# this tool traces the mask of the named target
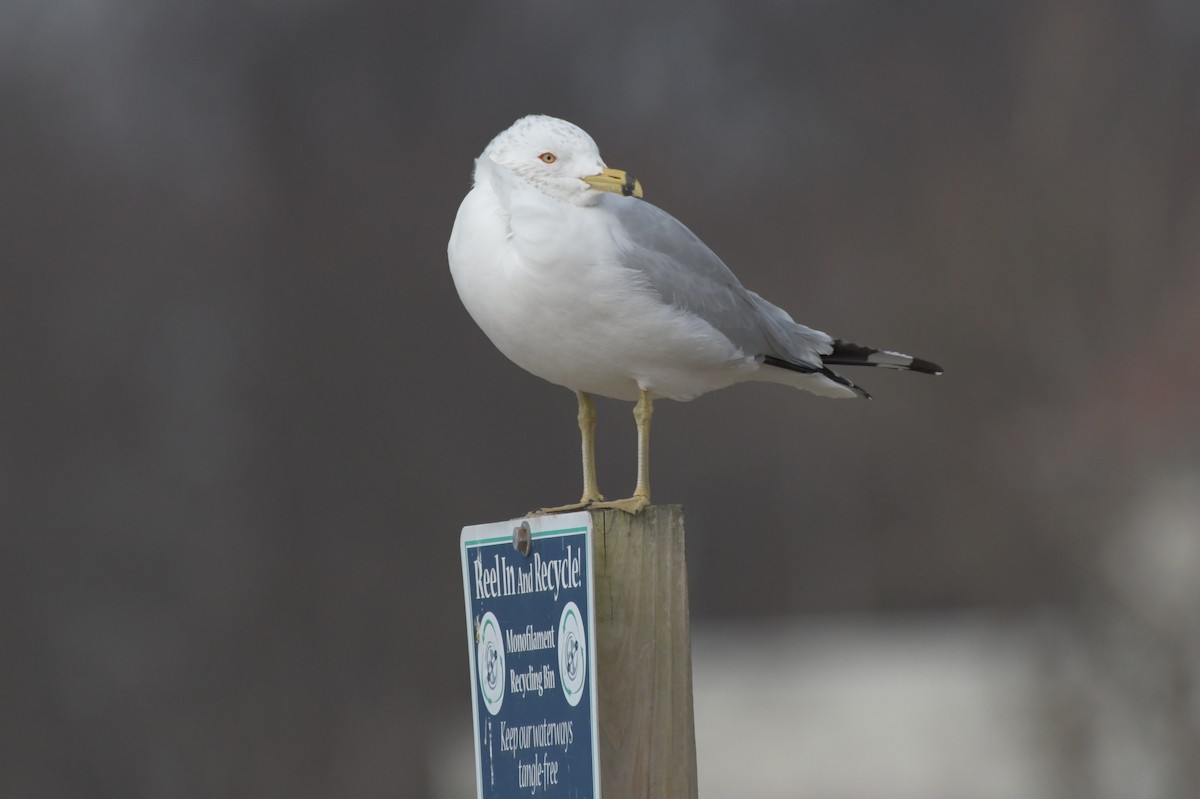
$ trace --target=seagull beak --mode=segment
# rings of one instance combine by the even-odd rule
[[[599,174],[582,178],[582,180],[597,190],[607,191],[637,198],[643,198],[643,190],[641,184],[631,175],[622,170],[604,168]]]

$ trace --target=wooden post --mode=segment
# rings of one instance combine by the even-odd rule
[[[595,609],[598,683],[601,790],[607,799],[694,799],[698,795],[692,689],[691,655],[683,515],[681,505],[651,506],[635,516],[616,510],[592,511],[594,534]]]

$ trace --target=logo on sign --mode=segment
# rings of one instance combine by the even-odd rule
[[[582,696],[587,672],[587,644],[580,610],[574,602],[568,602],[564,608],[560,619],[558,645],[558,656],[562,690],[567,701],[572,707],[577,706]]]
[[[505,652],[498,622],[493,612],[486,612],[480,622],[477,652],[477,672],[485,705],[490,715],[496,715],[502,706],[505,693]]]

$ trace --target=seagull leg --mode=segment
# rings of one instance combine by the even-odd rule
[[[636,486],[634,492],[634,498],[643,498],[648,506],[650,497],[649,478],[649,446],[651,419],[653,412],[653,401],[648,392],[642,390],[633,411],[638,434],[638,466]]]
[[[598,488],[595,470],[595,453],[594,438],[596,423],[596,416],[593,401],[587,392],[577,391],[579,408],[578,420],[581,436],[582,465],[584,486],[580,504],[589,504],[604,500]]]
[[[653,411],[653,402],[649,392],[642,390],[633,411],[638,433],[638,462],[637,481],[633,496],[628,499],[593,503],[592,508],[616,508],[635,515],[650,504],[649,471],[649,448],[650,424]]]
[[[593,402],[590,394],[577,390],[578,406],[578,424],[580,429],[583,479],[584,487],[580,502],[561,506],[540,509],[527,515],[536,515],[568,512],[582,510],[592,507],[604,499],[599,491],[595,471],[595,453],[594,438],[596,423],[596,416]]]

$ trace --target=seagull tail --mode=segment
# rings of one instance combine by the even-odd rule
[[[935,375],[943,374],[941,367],[929,361],[896,352],[876,349],[841,340],[834,340],[832,352],[822,356],[822,362],[827,366],[867,366],[909,371]]]

